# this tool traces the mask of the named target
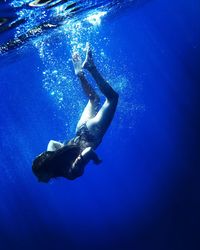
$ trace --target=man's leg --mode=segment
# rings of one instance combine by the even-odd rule
[[[87,97],[88,97],[89,101],[85,108],[77,125],[76,131],[85,123],[90,119],[94,117],[97,113],[99,109],[100,102],[100,98],[92,87],[88,82],[82,70],[82,63],[80,58],[78,54],[74,54],[73,57],[72,56],[75,72],[75,73],[78,77],[81,83],[83,90]]]
[[[85,93],[89,99],[88,103],[85,108],[83,112],[79,121],[78,122],[76,129],[76,131],[85,123],[89,120],[96,116],[97,113],[99,109],[100,99],[98,95],[96,93],[92,87],[88,82],[83,73],[80,75],[78,75],[79,78],[81,82],[82,87]]]
[[[83,68],[87,69],[90,73],[96,82],[100,90],[104,95],[106,98],[106,100],[102,107],[99,111],[94,118],[90,119],[87,123],[88,129],[89,129],[93,130],[96,126],[100,131],[99,132],[104,134],[109,126],[112,120],[115,113],[118,101],[119,96],[102,76],[97,69],[93,61],[91,49],[90,48],[88,44],[87,47],[86,61],[83,63]]]

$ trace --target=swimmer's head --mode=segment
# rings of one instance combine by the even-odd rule
[[[55,151],[46,151],[37,156],[32,165],[32,170],[34,174],[38,179],[38,181],[46,183],[48,183],[51,178],[64,177],[68,178],[68,172],[71,166],[74,161],[78,156],[80,152],[80,147],[78,146],[71,145],[67,145],[63,147],[62,148]],[[69,175],[69,179],[71,178]]]
[[[52,152],[45,152],[41,154],[33,161],[32,170],[34,174],[35,174],[38,179],[39,183],[40,182],[48,183],[49,181],[53,176],[53,171],[50,166],[47,165],[46,162],[51,156]]]

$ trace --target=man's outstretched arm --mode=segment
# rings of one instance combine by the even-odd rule
[[[82,152],[75,160],[73,164],[74,167],[76,167],[76,165],[85,165],[91,160],[96,164],[98,164],[102,162],[99,158],[95,151],[90,147],[86,147],[88,148],[85,148]]]
[[[99,158],[95,152],[91,147],[86,147],[88,148],[84,149],[82,153],[77,157],[73,163],[71,168],[69,169],[69,173],[68,173],[71,177],[72,180],[82,175],[83,175],[84,169],[89,161],[92,160],[96,164],[100,164],[102,162]]]

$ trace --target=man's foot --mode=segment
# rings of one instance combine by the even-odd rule
[[[89,70],[93,68],[94,66],[95,68],[95,66],[92,55],[92,51],[89,43],[87,41],[86,46],[86,58],[82,65],[82,68]]]
[[[74,54],[73,52],[72,59],[73,63],[75,72],[76,75],[80,75],[83,74],[82,67],[82,61],[79,54],[76,52]]]

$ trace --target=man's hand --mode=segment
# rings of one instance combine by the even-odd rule
[[[77,157],[72,166],[74,168],[81,166],[85,166],[90,160],[93,160],[94,163],[98,165],[99,164],[102,162],[99,158],[95,152],[91,147],[88,147],[84,149],[81,154]]]
[[[89,161],[90,160],[94,160],[92,161],[96,164],[100,164],[102,161],[91,147],[86,147],[88,148],[84,149],[82,153],[81,154],[81,155],[83,159],[83,160],[85,159],[88,163]]]

